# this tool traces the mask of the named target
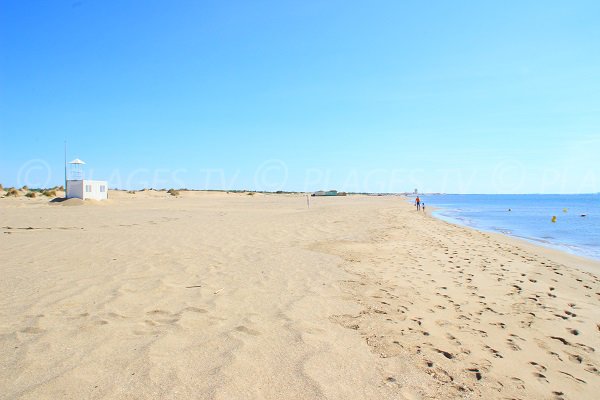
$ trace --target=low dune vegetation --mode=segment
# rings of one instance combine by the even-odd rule
[[[46,189],[41,191],[41,194],[47,197],[56,197],[57,195],[56,190],[54,189]]]
[[[58,191],[64,191],[64,186],[57,186],[50,188],[30,188],[26,185],[18,189],[14,187],[7,188],[5,189],[1,183],[0,185],[0,197],[18,197],[22,195],[28,198],[36,198],[39,196],[43,196],[51,198],[55,198],[58,197]]]

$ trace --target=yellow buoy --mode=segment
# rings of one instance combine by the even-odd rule
[[[568,209],[567,208],[563,208],[563,212],[566,213],[568,212]]]
[[[553,216],[551,221],[554,223],[556,222],[557,218],[556,216]]]

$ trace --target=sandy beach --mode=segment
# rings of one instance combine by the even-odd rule
[[[0,325],[0,399],[491,399],[597,399],[600,388],[600,263],[509,238],[453,225],[416,211],[404,198],[356,196],[312,199],[308,209],[305,196],[183,191],[178,197],[156,191],[131,193],[112,191],[105,203],[73,201],[51,204],[45,198],[0,198],[1,242]]]

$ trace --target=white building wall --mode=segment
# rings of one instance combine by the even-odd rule
[[[106,181],[82,180],[67,180],[67,198],[77,198],[81,199],[106,200],[108,197],[108,185]]]
[[[66,187],[67,194],[66,198],[76,198],[83,199],[83,181],[81,180],[68,180],[67,183],[67,189]]]
[[[106,181],[83,180],[83,198],[85,199],[102,200],[106,200],[108,197],[108,185]]]

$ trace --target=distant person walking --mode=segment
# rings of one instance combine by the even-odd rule
[[[421,202],[419,197],[417,196],[415,200],[415,204],[417,208],[417,210],[418,212],[421,208]]]
[[[421,205],[422,206],[422,210],[425,214],[425,204],[423,201]]]

